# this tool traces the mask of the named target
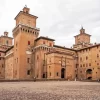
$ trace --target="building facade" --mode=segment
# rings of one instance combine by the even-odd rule
[[[73,80],[77,79],[81,80],[86,79],[96,80],[100,79],[100,61],[99,63],[100,57],[100,44],[92,44],[90,43],[90,39],[91,35],[85,33],[85,29],[81,28],[79,34],[75,36],[75,43],[72,48],[68,48],[56,45],[55,44],[55,40],[47,37],[39,36],[40,29],[36,27],[36,21],[38,17],[31,14],[30,13],[30,9],[26,7],[24,7],[22,11],[19,12],[15,18],[16,24],[12,32],[13,32],[13,38],[9,37],[8,36],[8,32],[4,32],[4,36],[0,36],[0,79],[13,80],[29,80],[34,78],[34,77],[38,79],[64,79]],[[14,38],[14,46],[12,42]]]

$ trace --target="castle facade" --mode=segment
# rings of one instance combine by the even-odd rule
[[[13,30],[12,29],[13,34],[13,38],[8,36],[8,32],[4,32],[4,35],[0,37],[0,79],[11,80],[22,80],[33,79],[34,77],[38,79],[64,79],[73,80],[77,79],[81,80],[83,79],[96,80],[100,79],[100,44],[91,44],[90,41],[90,37],[92,36],[86,33],[84,28],[82,27],[80,30],[79,34],[75,36],[75,43],[72,48],[68,48],[57,45],[53,42],[56,40],[47,37],[39,36],[40,29],[36,27],[36,21],[38,17],[31,14],[30,13],[30,9],[26,7],[24,7],[22,11],[19,12],[15,18],[16,24]],[[12,42],[14,38],[14,46]]]

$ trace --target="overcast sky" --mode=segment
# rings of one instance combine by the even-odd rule
[[[2,35],[4,31],[8,31],[11,37],[12,35],[12,30],[15,26],[15,22],[14,19],[20,10],[22,10],[25,5],[30,8],[30,13],[39,17],[37,20],[37,27],[40,28],[40,36],[47,36],[55,39],[56,41],[54,42],[58,45],[66,46],[67,47],[71,47],[74,42],[74,36],[78,34],[81,27],[81,25],[86,29],[86,33],[90,34],[92,35],[91,40],[91,42],[100,42],[100,4],[100,0],[0,0],[0,35]]]

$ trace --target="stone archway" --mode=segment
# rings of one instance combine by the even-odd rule
[[[86,72],[86,79],[91,80],[92,80],[92,69],[87,69]]]
[[[65,78],[65,68],[62,68],[61,71],[61,78]]]

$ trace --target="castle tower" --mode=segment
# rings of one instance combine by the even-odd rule
[[[27,51],[27,49],[32,49],[30,48],[34,46],[34,40],[38,37],[39,33],[39,29],[37,28],[36,27],[36,19],[39,17],[30,14],[30,9],[25,6],[23,9],[23,11],[20,11],[16,17],[15,16],[16,24],[16,25],[14,29],[13,28],[14,44],[14,78],[17,79],[29,79],[33,76],[32,75],[31,69],[33,65],[32,60],[32,54],[28,54]]]
[[[12,42],[13,38],[8,36],[9,33],[6,31],[5,30],[4,35],[3,34],[0,38],[0,45],[5,46],[8,48],[11,46],[12,46]]]
[[[85,29],[83,27],[80,29],[80,33],[78,35],[74,36],[75,38],[75,42],[74,49],[78,49],[82,48],[87,47],[92,44],[90,44],[90,39],[91,35],[90,35],[86,33],[85,34]]]
[[[5,34],[3,35],[8,37],[8,32],[5,31],[4,33]]]

